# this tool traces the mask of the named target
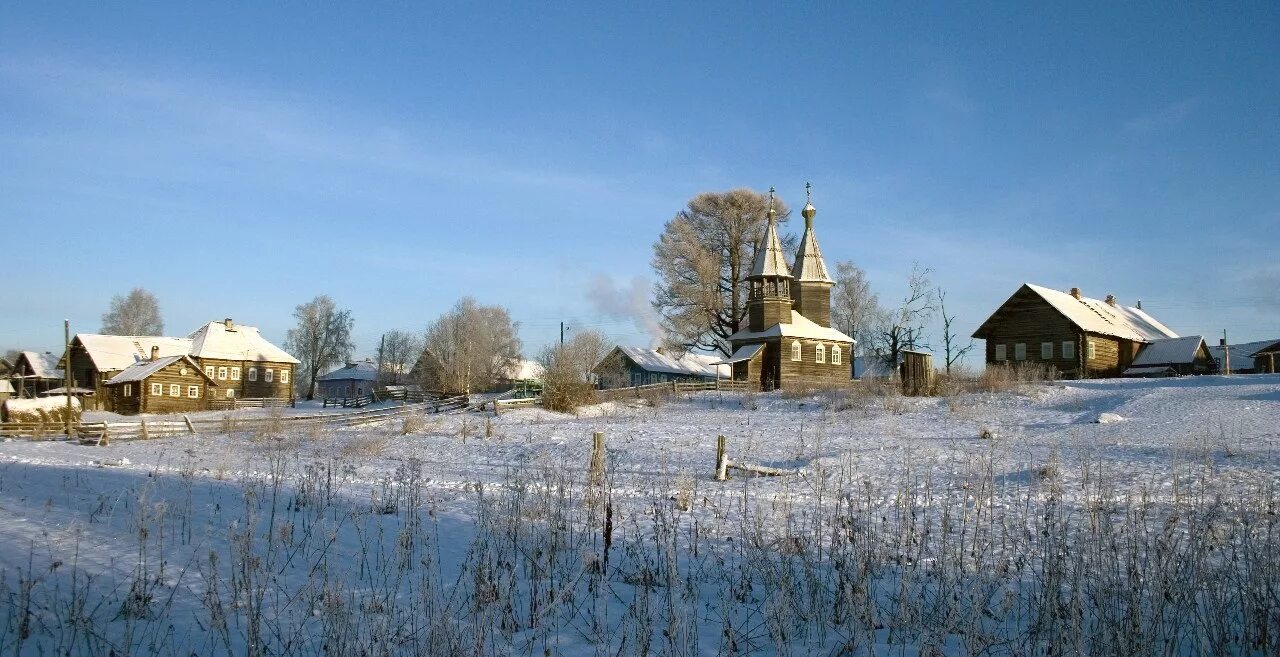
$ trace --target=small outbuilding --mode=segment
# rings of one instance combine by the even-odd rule
[[[219,383],[208,375],[190,356],[179,355],[162,357],[152,360],[135,363],[106,382],[105,386],[111,398],[111,406],[115,412],[123,414],[156,413],[184,413],[209,409],[209,400]]]
[[[1256,373],[1268,373],[1272,374],[1280,372],[1280,341],[1277,341],[1255,351],[1251,356],[1253,361],[1253,368]]]
[[[59,357],[49,352],[22,351],[16,359],[10,378],[14,385],[16,396],[22,398],[35,397],[42,393],[64,384],[64,372],[58,365]]]
[[[319,395],[327,399],[357,397],[372,393],[378,384],[378,372],[376,364],[369,360],[355,362],[348,362],[342,367],[331,371],[317,377],[317,386]]]
[[[1202,336],[1186,336],[1180,337],[1154,340],[1142,346],[1137,356],[1123,373],[1124,377],[1155,377],[1208,374],[1215,371],[1216,365]]]
[[[729,364],[718,364],[719,358],[714,356],[688,353],[678,356],[663,349],[651,349],[638,347],[618,346],[597,364],[592,373],[597,375],[600,388],[616,388],[670,382],[693,382],[714,381],[718,378],[730,378],[732,373]]]

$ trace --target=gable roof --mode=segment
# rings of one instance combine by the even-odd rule
[[[1040,297],[1072,323],[1085,332],[1140,342],[1149,342],[1160,339],[1179,337],[1174,332],[1140,309],[1117,304],[1113,306],[1103,301],[1087,297],[1075,298],[1072,294],[1036,285],[1025,283],[978,328],[972,336],[981,339],[990,331],[989,327],[1008,303],[1025,289]]]
[[[1265,352],[1280,352],[1280,341],[1276,341],[1254,350],[1249,354],[1253,357]]]
[[[190,355],[199,358],[205,358],[267,362],[281,362],[299,364],[299,360],[260,336],[259,328],[245,325],[232,325],[229,329],[225,322],[215,321],[201,327],[188,336],[192,341]]]
[[[694,376],[717,377],[726,377],[731,375],[731,371],[727,365],[717,365],[719,358],[715,356],[687,353],[677,358],[654,349],[624,346],[619,346],[615,348],[642,369],[652,372]]]
[[[1253,355],[1263,349],[1280,341],[1275,339],[1272,339],[1239,344],[1229,345],[1231,371],[1236,371],[1253,369],[1254,365]],[[1223,346],[1217,345],[1210,345],[1209,349],[1211,356],[1218,362],[1220,367],[1225,367]]]
[[[1151,367],[1155,366],[1193,363],[1202,346],[1206,346],[1202,336],[1186,336],[1184,337],[1155,340],[1145,345],[1131,364],[1131,367]]]
[[[22,362],[26,362],[32,373],[30,378],[47,379],[62,379],[66,377],[63,369],[57,367],[59,357],[53,354],[22,350],[15,365],[15,370]]]
[[[835,328],[824,327],[815,323],[796,311],[791,310],[791,323],[780,323],[769,327],[762,331],[753,332],[745,329],[737,332],[729,337],[730,341],[750,340],[777,337],[793,337],[836,342],[855,343],[853,339]]]
[[[353,380],[366,381],[376,381],[378,377],[377,367],[375,363],[369,360],[346,364],[342,368],[337,368],[317,377],[317,381]]]
[[[190,356],[184,354],[161,357],[155,360],[141,361],[133,364],[114,376],[104,384],[108,386],[132,382],[142,382],[152,375],[177,362],[184,361],[200,376],[212,385],[217,386],[216,381],[207,375],[202,369]]]
[[[73,339],[73,343],[79,343],[83,348],[99,372],[121,371],[139,362],[151,360],[152,347],[159,347],[159,356],[164,357],[190,353],[192,339],[160,336],[126,336],[95,334],[77,334]]]

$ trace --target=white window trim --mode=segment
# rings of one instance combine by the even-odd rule
[[[157,396],[163,396],[164,392],[163,388],[163,384],[159,383],[152,383],[150,389],[150,394]]]
[[[825,363],[826,359],[825,346],[822,344],[816,344],[815,347],[815,363]]]
[[[124,385],[124,396],[128,397],[132,395],[132,386],[129,382]]]
[[[187,396],[190,398],[195,399],[199,398],[199,386],[195,385],[189,385],[187,388]]]
[[[1053,360],[1053,342],[1042,342],[1041,347],[1041,360]]]
[[[280,369],[280,383],[285,384],[289,383],[290,375],[290,371],[287,369]]]
[[[181,397],[181,386],[178,384],[169,384],[169,397]]]
[[[240,380],[241,376],[241,367],[231,367],[230,370],[230,380],[236,381]]]
[[[231,399],[235,397],[235,390],[232,388],[228,388],[225,393],[225,397],[229,399]]]
[[[842,364],[842,351],[839,346],[833,346],[831,352],[831,363],[838,365]]]
[[[265,382],[269,383],[273,382],[273,368],[265,368],[264,379]]]
[[[204,368],[206,375],[211,379],[215,378],[216,374],[216,370],[215,366],[209,365]]]
[[[1087,358],[1091,360],[1096,358],[1096,349],[1093,340],[1087,340]]]
[[[228,368],[224,366],[220,366],[218,369],[218,380],[226,380],[228,373]]]
[[[250,367],[248,370],[248,381],[257,381],[258,377],[258,369],[255,367]]]
[[[1008,360],[1007,345],[1003,344],[998,344],[994,346],[994,360],[996,361],[1003,362]]]
[[[802,360],[802,347],[800,342],[797,340],[792,342],[791,347],[791,359],[794,363]]]
[[[1065,359],[1075,359],[1075,343],[1072,341],[1063,341],[1061,346],[1062,348],[1062,357]]]

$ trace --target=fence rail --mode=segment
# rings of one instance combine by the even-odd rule
[[[243,408],[282,408],[291,405],[291,400],[286,398],[235,398],[231,399],[210,399],[209,404],[210,410],[233,410]]]
[[[164,420],[141,418],[135,421],[93,422],[80,422],[72,424],[72,433],[82,441],[100,443],[112,440],[129,440],[148,439],[199,433],[274,432],[296,427],[320,426],[329,428],[350,427],[399,418],[416,413],[441,413],[465,408],[469,402],[466,395],[442,399],[437,399],[400,406],[343,413],[244,417],[229,415],[218,418],[192,418],[183,415],[181,420]],[[43,438],[54,439],[65,434],[65,425],[60,423],[2,423],[0,427],[0,436],[39,439]]]

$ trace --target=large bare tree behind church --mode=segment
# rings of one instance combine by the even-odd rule
[[[705,192],[697,195],[667,223],[654,248],[652,264],[658,279],[653,303],[669,343],[687,349],[700,349],[729,355],[730,351],[728,337],[741,328],[745,319],[748,286],[742,281],[751,269],[755,248],[765,227],[768,196],[749,189],[740,188],[721,193]],[[774,200],[780,223],[788,220],[789,211],[781,199]],[[790,236],[783,241],[788,251],[793,250],[795,240]]]

